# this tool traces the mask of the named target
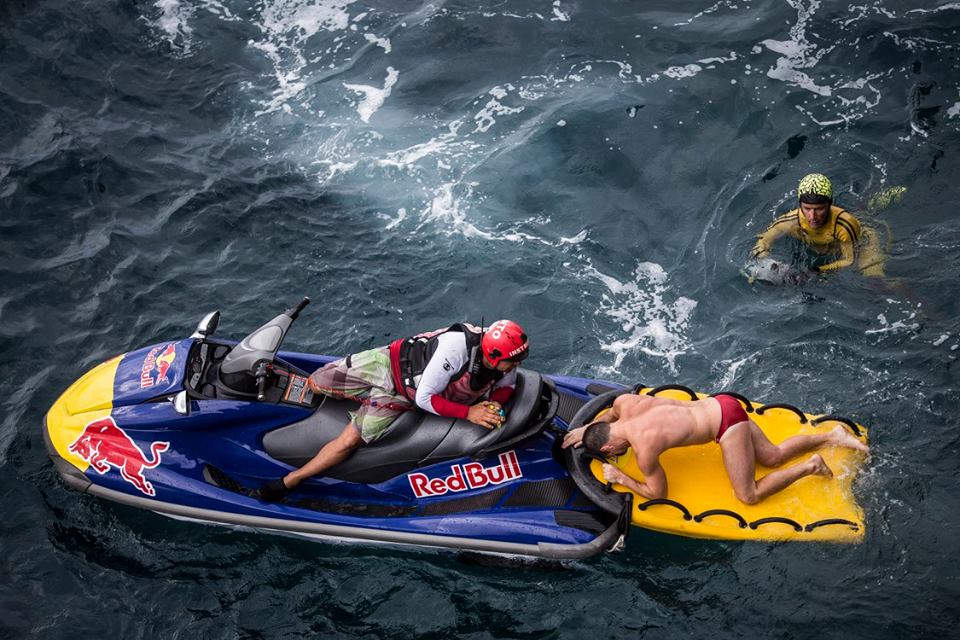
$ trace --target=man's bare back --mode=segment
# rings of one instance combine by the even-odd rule
[[[627,429],[629,434],[627,439],[631,441],[642,438],[649,447],[655,443],[662,446],[660,452],[669,448],[707,443],[715,438],[720,424],[721,415],[719,403],[713,397],[695,401],[684,401],[636,395],[624,395],[617,398],[613,406],[620,426]]]
[[[598,422],[616,423],[621,430],[625,430],[626,439],[636,452],[639,448],[656,451],[656,455],[669,448],[707,443],[715,438],[720,424],[721,414],[718,402],[711,397],[696,401],[683,401],[639,395],[625,394],[617,398],[608,412],[599,418]],[[563,447],[579,445],[587,425],[569,432],[564,440]]]

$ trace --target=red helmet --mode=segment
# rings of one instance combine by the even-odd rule
[[[496,366],[502,361],[519,362],[526,358],[529,352],[529,344],[527,335],[519,325],[509,320],[499,320],[491,325],[484,333],[481,343],[481,348],[484,355],[490,363]]]

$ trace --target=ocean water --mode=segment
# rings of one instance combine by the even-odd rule
[[[932,0],[509,1],[207,0],[38,0],[0,3],[0,448],[0,637],[68,638],[83,634],[153,638],[425,637],[516,638],[583,637],[955,638],[960,620],[958,395],[960,235],[957,214],[960,150],[960,3]],[[633,530],[626,551],[576,563],[483,562],[449,553],[318,543],[170,520],[67,491],[46,456],[41,433],[44,412],[73,379],[108,356],[189,333],[206,311],[222,310],[221,334],[238,338],[305,294],[314,299],[285,344],[295,350],[343,354],[462,319],[513,317],[532,335],[531,369],[651,385],[678,381],[703,391],[736,389],[753,399],[848,415],[871,428],[872,456],[856,488],[869,523],[865,542],[855,546],[708,542]],[[872,215],[892,233],[886,281],[842,273],[798,287],[752,284],[740,273],[756,234],[792,204],[797,181],[812,170],[831,176],[839,205],[861,212],[872,194],[897,184],[908,187],[905,199]]]

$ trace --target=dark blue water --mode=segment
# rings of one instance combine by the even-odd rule
[[[78,636],[272,638],[312,636],[446,637],[953,637],[958,620],[960,531],[958,394],[960,235],[957,212],[960,159],[960,5],[953,2],[871,0],[858,4],[793,0],[580,2],[146,1],[46,1],[0,4],[0,496],[0,636],[62,638]],[[45,411],[74,378],[110,355],[186,334],[206,311],[221,309],[223,334],[238,337],[304,294],[315,300],[288,339],[287,348],[326,353],[350,352],[459,319],[515,317],[533,337],[531,368],[650,385],[679,381],[705,391],[734,388],[757,400],[792,402],[812,412],[839,412],[871,427],[872,458],[856,487],[869,524],[865,543],[855,546],[705,542],[634,530],[625,552],[567,565],[491,565],[448,554],[314,543],[175,521],[68,492],[46,457],[40,429]],[[790,205],[797,180],[814,170],[833,177],[838,203],[857,211],[877,190],[905,184],[906,199],[875,214],[894,234],[886,283],[846,273],[800,287],[753,286],[739,273],[756,234]]]

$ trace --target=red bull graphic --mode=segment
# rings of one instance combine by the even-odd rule
[[[140,381],[140,388],[143,389],[151,387],[158,384],[164,384],[170,382],[166,376],[167,372],[174,362],[176,357],[176,343],[171,343],[163,347],[159,346],[151,349],[144,360],[141,370]]]
[[[99,474],[104,475],[109,469],[111,465],[119,469],[122,477],[146,495],[153,497],[156,493],[152,485],[143,475],[143,470],[157,467],[161,460],[161,453],[169,449],[169,442],[154,442],[149,446],[154,460],[148,460],[143,452],[126,432],[118,426],[111,416],[89,423],[78,438],[68,447],[69,451],[86,460]]]
[[[431,479],[424,473],[412,473],[407,476],[415,497],[420,498],[438,496],[451,492],[458,492],[481,488],[490,485],[497,485],[523,476],[515,451],[509,451],[498,455],[499,464],[488,468],[477,462],[473,462],[461,465],[457,463],[451,467],[451,475],[444,477]]]

